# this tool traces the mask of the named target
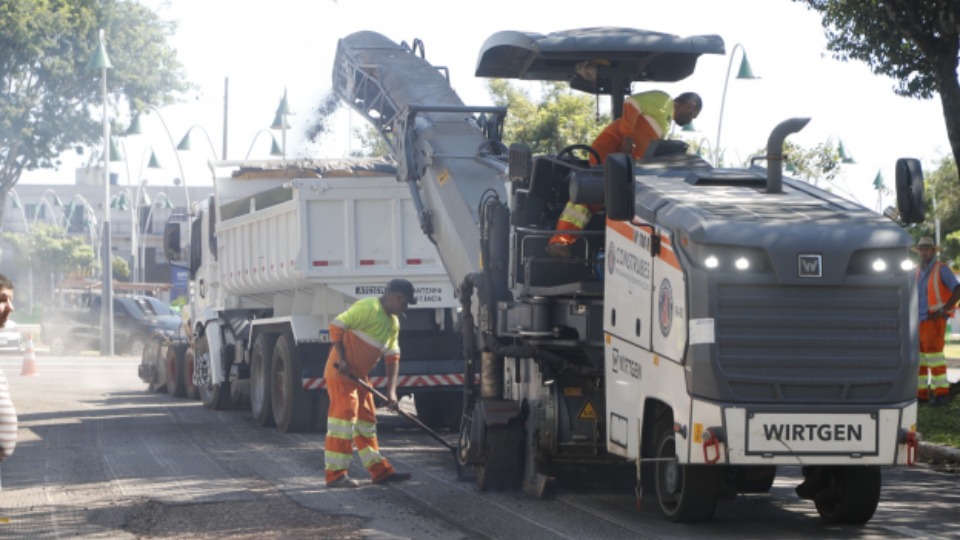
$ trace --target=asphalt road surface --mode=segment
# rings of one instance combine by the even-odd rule
[[[458,480],[450,452],[394,414],[379,417],[382,449],[398,469],[414,473],[411,482],[377,487],[366,482],[356,490],[327,490],[323,483],[321,434],[284,434],[256,427],[248,411],[210,411],[198,403],[148,392],[136,375],[138,358],[37,357],[38,376],[20,376],[21,358],[3,355],[0,365],[8,376],[21,423],[15,456],[1,463],[0,538],[335,538],[496,539],[583,538],[959,538],[960,491],[956,474],[926,466],[884,470],[884,494],[876,517],[863,528],[822,525],[811,503],[797,499],[792,490],[800,482],[798,468],[783,469],[770,494],[743,497],[720,503],[715,520],[701,525],[675,525],[664,520],[649,499],[638,513],[633,494],[578,485],[559,486],[549,498],[537,500],[520,493],[480,493],[472,482]],[[368,478],[355,457],[351,476]]]

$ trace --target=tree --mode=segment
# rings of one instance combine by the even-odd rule
[[[161,21],[155,14],[136,2],[127,0],[0,0],[0,82],[5,90],[0,95],[0,201],[4,200],[23,172],[40,168],[58,168],[61,153],[71,149],[82,155],[85,147],[101,146],[102,132],[100,74],[86,70],[86,65],[97,45],[99,28],[105,29],[107,52],[113,66],[108,75],[108,100],[112,109],[111,122],[115,122],[118,109],[137,111],[147,104],[162,105],[173,102],[176,93],[186,92],[190,87],[185,81],[185,71],[165,39],[175,31],[175,24]],[[0,221],[6,205],[0,204]]]
[[[503,138],[505,143],[522,142],[528,145],[534,153],[554,154],[563,148],[572,144],[590,144],[599,133],[610,121],[610,116],[606,114],[597,116],[593,98],[586,94],[572,92],[566,84],[558,82],[545,83],[541,85],[542,93],[538,103],[534,103],[528,94],[517,86],[503,79],[492,79],[487,82],[487,88],[495,105],[508,107],[508,115],[505,121]]]
[[[17,268],[32,268],[35,275],[54,275],[54,281],[58,281],[60,277],[70,274],[83,275],[90,275],[97,266],[97,259],[91,246],[80,238],[67,236],[63,228],[48,223],[37,223],[32,228],[30,234],[16,233],[3,233],[2,241],[14,247]]]
[[[948,158],[943,158],[934,171],[926,173],[925,184],[925,205],[928,210],[925,223],[915,228],[913,233],[916,239],[922,236],[935,236],[937,219],[939,220],[941,231],[952,231],[941,239],[941,260],[950,263],[956,267],[960,262],[960,186],[956,162]],[[932,208],[936,199],[936,211]]]
[[[875,74],[889,76],[897,81],[894,91],[899,95],[928,99],[939,93],[955,164],[960,160],[960,83],[957,72],[960,49],[960,2],[952,0],[795,0],[821,13],[828,41],[828,49],[836,53],[837,58],[844,61],[852,59],[865,62]]]

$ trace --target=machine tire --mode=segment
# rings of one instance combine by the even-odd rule
[[[184,392],[186,398],[190,400],[198,400],[200,397],[198,387],[194,384],[195,361],[195,355],[192,348],[187,347],[183,353]]]
[[[814,497],[815,506],[822,520],[828,523],[863,524],[870,520],[875,512],[879,502],[881,490],[881,470],[879,466],[841,466],[827,468],[827,486]]]
[[[417,417],[428,426],[435,429],[447,429],[451,431],[457,431],[460,427],[463,401],[462,392],[456,391],[443,391],[439,392],[419,392],[414,394],[414,401]]]
[[[129,345],[127,349],[127,354],[131,356],[142,356],[145,346],[145,342],[143,338],[138,336],[133,338]]]
[[[205,333],[199,336],[196,341],[195,364],[206,376],[203,383],[198,388],[201,401],[205,407],[216,410],[221,410],[227,408],[230,403],[230,394],[229,381],[214,385],[209,382],[210,364],[211,360],[208,339]]]
[[[717,501],[720,481],[719,468],[699,465],[682,465],[669,458],[676,458],[676,440],[671,421],[669,425],[661,424],[658,434],[654,457],[662,461],[655,461],[654,474],[655,489],[659,507],[667,518],[675,522],[700,522],[708,520],[713,516]]]
[[[308,429],[311,416],[310,406],[310,395],[303,390],[298,349],[294,342],[292,334],[286,333],[278,338],[274,349],[270,379],[272,404],[274,420],[279,431],[286,433],[295,432],[302,432]]]
[[[522,423],[519,419],[515,419],[505,426],[487,426],[484,438],[484,460],[474,466],[475,480],[481,491],[492,490],[504,491],[520,489],[522,481],[524,458],[523,449],[524,437]]]
[[[159,342],[151,340],[148,345],[141,354],[141,365],[153,367],[153,378],[148,383],[148,392],[162,392],[166,390],[165,384],[159,384],[160,377],[159,373],[161,368],[159,356]]]
[[[167,377],[167,393],[173,397],[185,397],[184,368],[183,355],[174,346],[167,346],[166,353],[165,362]]]
[[[255,422],[258,426],[269,427],[274,425],[274,419],[272,406],[271,383],[270,379],[272,368],[272,360],[276,339],[276,334],[262,333],[255,340],[251,358],[250,375],[250,394],[251,408]]]

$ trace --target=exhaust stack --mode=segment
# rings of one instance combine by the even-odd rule
[[[767,193],[782,193],[783,142],[788,135],[802,130],[810,120],[810,118],[791,118],[782,122],[775,127],[768,138],[767,151]]]

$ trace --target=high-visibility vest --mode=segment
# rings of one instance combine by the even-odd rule
[[[940,276],[941,268],[945,266],[944,263],[938,261],[934,263],[927,280],[927,293],[928,313],[932,313],[940,310],[951,296],[953,291],[946,286]],[[952,308],[946,312],[947,317],[952,317],[955,310]],[[921,275],[918,269],[918,278]]]

